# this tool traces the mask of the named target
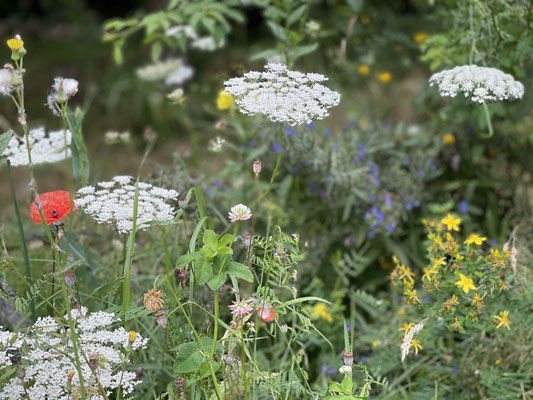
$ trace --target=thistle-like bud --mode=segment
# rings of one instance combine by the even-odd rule
[[[71,270],[67,270],[64,274],[64,280],[66,285],[71,288],[73,287],[76,281],[76,276],[75,271]]]
[[[155,313],[155,315],[156,321],[159,326],[164,329],[166,328],[167,322],[167,318],[165,312],[166,311],[161,310]]]
[[[186,382],[185,378],[181,377],[179,377],[175,379],[175,384],[176,388],[180,394],[184,393],[186,388]]]
[[[286,323],[284,322],[280,324],[280,332],[284,334],[287,333],[288,329],[288,327]]]
[[[353,364],[353,353],[345,350],[343,352],[342,358],[343,356],[343,362],[345,366],[347,366],[351,367]]]
[[[98,365],[99,361],[99,356],[95,354],[89,356],[89,368],[90,366],[91,370],[95,370]]]
[[[182,288],[186,288],[187,287],[186,282],[187,284],[187,272],[185,267],[181,268],[175,268],[174,271],[177,283],[182,285]]]
[[[262,164],[259,160],[255,160],[253,164],[253,171],[257,177],[260,173],[262,168]]]

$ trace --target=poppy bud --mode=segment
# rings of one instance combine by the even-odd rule
[[[23,380],[26,374],[25,367],[21,365],[18,365],[16,368],[16,375],[19,379]]]
[[[99,356],[94,354],[89,356],[89,368],[90,366],[91,370],[95,370],[98,365],[99,361]]]
[[[280,329],[281,333],[285,334],[286,332],[287,334],[288,328],[288,327],[286,323],[284,322],[280,324]]]
[[[166,315],[164,311],[161,310],[155,313],[156,322],[161,328],[165,329],[167,324],[167,320]]]
[[[76,281],[76,275],[74,271],[72,270],[67,270],[64,274],[64,280],[66,285],[71,288],[72,287],[73,287]]]
[[[258,160],[255,160],[253,164],[253,171],[257,177],[261,171],[262,167],[262,163]]]
[[[345,366],[350,366],[350,368],[353,364],[353,353],[345,350],[343,352],[343,362]]]
[[[186,382],[185,378],[181,377],[179,377],[175,379],[175,384],[176,388],[180,394],[184,393],[184,392],[186,388]]]

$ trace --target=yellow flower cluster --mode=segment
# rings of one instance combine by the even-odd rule
[[[217,108],[220,110],[226,110],[228,109],[232,106],[233,102],[233,96],[228,92],[224,90],[223,90],[219,92],[216,102],[217,104]]]
[[[320,318],[327,321],[328,322],[333,322],[333,320],[332,316],[329,312],[327,307],[326,304],[320,302],[315,305],[311,314],[311,318]]]

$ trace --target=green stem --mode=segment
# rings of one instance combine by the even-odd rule
[[[283,149],[283,124],[280,124],[281,129],[279,133],[279,151],[276,162],[275,168],[272,175],[270,180],[269,185],[265,191],[260,195],[262,196],[257,197],[253,207],[253,210],[261,201],[271,190],[272,186],[281,164]]]
[[[492,137],[494,133],[493,130],[493,126],[492,126],[490,113],[487,104],[484,102],[482,103],[486,120],[488,126],[488,130],[489,130],[488,134],[482,135],[480,135],[480,137],[485,138],[490,138]]]

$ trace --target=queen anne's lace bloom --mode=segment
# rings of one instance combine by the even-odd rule
[[[32,399],[65,400],[79,397],[80,385],[78,374],[74,361],[74,352],[69,330],[64,328],[65,324],[59,324],[51,317],[45,317],[37,320],[29,332],[14,333],[0,329],[0,370],[4,371],[12,365],[24,365],[25,371],[24,381],[29,396],[25,395],[21,379],[14,375],[0,390],[0,399]],[[89,314],[84,306],[80,311],[74,309],[71,314],[75,321],[75,327],[79,340],[79,356],[83,377],[87,386],[86,391],[91,399],[104,399],[99,394],[96,378],[108,395],[120,387],[123,394],[131,394],[135,386],[141,382],[136,379],[136,373],[121,368],[126,352],[146,347],[148,339],[142,338],[139,334],[131,335],[122,327],[112,330],[109,326],[120,320],[114,318],[114,314],[101,311]],[[93,372],[85,359],[97,358],[98,362]],[[70,394],[68,389],[69,373],[71,378]],[[15,360],[20,356],[20,361]]]
[[[78,190],[75,201],[75,205],[100,223],[114,223],[120,233],[129,233],[133,228],[133,210],[136,186],[132,176],[115,176],[112,181],[98,183],[96,187],[88,186]],[[139,188],[137,218],[137,228],[146,229],[149,225],[145,224],[150,221],[171,221],[174,217],[174,208],[165,202],[177,200],[178,192],[153,186],[147,183],[139,182]]]
[[[225,90],[235,96],[235,101],[243,114],[253,115],[260,113],[265,114],[269,119],[275,122],[285,122],[291,125],[298,125],[311,122],[317,119],[321,119],[329,115],[328,109],[339,104],[340,94],[318,83],[329,79],[322,75],[314,73],[304,73],[287,70],[286,65],[270,63],[265,66],[266,72],[249,72],[240,78],[233,78],[225,82]]]
[[[158,62],[139,68],[136,72],[138,77],[143,80],[150,82],[164,80],[167,85],[181,84],[192,77],[194,73],[194,69],[191,67],[185,64],[181,58],[174,58]]]
[[[522,97],[524,93],[524,86],[519,82],[514,80],[512,76],[494,68],[482,67],[475,65],[460,66],[434,74],[429,81],[430,86],[438,85],[441,96],[447,96],[454,97],[459,93],[463,93],[465,97],[474,102],[481,103],[489,101],[500,101],[510,99],[518,99]]]
[[[71,152],[70,148],[71,140],[71,131],[53,131],[46,135],[44,128],[38,128],[30,131],[28,137],[30,145],[32,162],[34,164],[58,162],[71,157]],[[25,139],[20,139],[16,137],[12,137],[7,148],[3,154],[3,156],[7,157],[13,166],[24,166],[29,164],[26,142]]]

